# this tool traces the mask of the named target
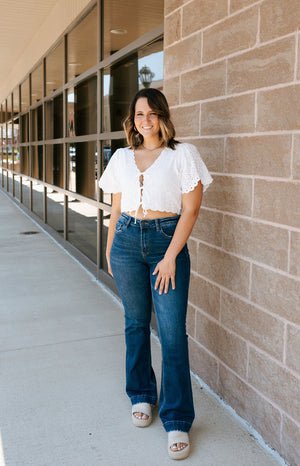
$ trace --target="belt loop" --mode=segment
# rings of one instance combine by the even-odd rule
[[[132,218],[133,217],[129,216],[128,217],[126,224],[127,227],[130,225]]]
[[[160,229],[160,223],[159,219],[155,219],[156,231],[159,231]]]

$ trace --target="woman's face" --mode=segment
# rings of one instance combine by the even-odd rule
[[[136,128],[141,135],[146,139],[153,138],[159,138],[160,127],[158,114],[149,106],[147,98],[142,97],[137,100],[135,107],[135,114],[134,121]]]

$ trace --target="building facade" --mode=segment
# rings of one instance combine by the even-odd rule
[[[93,2],[64,0],[56,4],[48,18],[27,48],[18,68],[25,71],[1,99],[0,138],[1,186],[81,259],[98,277],[113,288],[113,283],[107,273],[105,247],[111,200],[98,189],[97,181],[115,149],[126,144],[122,123],[132,96],[139,88],[149,85],[163,90],[168,98],[178,138],[196,144],[215,181],[204,195],[203,204],[189,243],[192,260],[192,270],[188,316],[188,328],[192,370],[257,430],[268,444],[274,448],[292,465],[300,464],[300,102],[300,2],[296,0],[154,0],[150,5],[145,2],[100,0]],[[26,55],[32,59],[30,69],[26,69]]]

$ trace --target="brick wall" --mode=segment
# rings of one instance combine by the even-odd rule
[[[299,448],[300,442],[300,36],[300,0],[165,0],[165,92],[170,104],[178,138],[196,144],[215,181],[205,194],[200,214],[189,243],[192,260],[192,271],[188,321],[192,369],[262,435],[264,439],[292,464],[300,464]]]

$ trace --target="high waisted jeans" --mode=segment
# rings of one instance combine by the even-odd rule
[[[178,255],[176,261],[175,290],[170,285],[168,293],[160,294],[154,287],[157,276],[152,275],[157,263],[162,260],[174,233],[179,216],[152,220],[137,220],[126,214],[122,214],[117,223],[110,258],[113,275],[124,306],[125,314],[126,362],[126,391],[132,403],[146,402],[155,405],[157,401],[157,391],[156,380],[151,361],[150,336],[150,324],[153,299],[162,351],[162,372],[159,405],[159,414],[166,431],[179,430],[188,432],[194,419],[194,411],[189,366],[188,349],[186,330],[186,319],[190,266],[189,254],[186,244]]]

